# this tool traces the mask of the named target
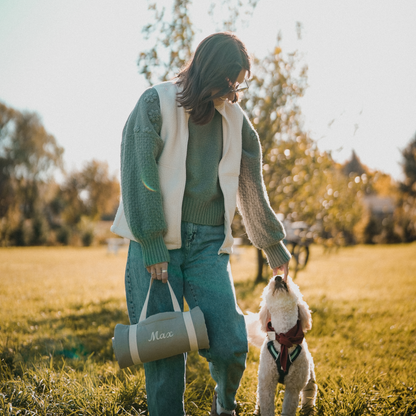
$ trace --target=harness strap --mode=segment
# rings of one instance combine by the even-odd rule
[[[279,383],[284,384],[284,378],[288,373],[291,365],[301,353],[302,349],[301,345],[297,345],[294,351],[288,355],[286,366],[286,371],[283,370],[281,365],[280,358],[281,353],[277,351],[274,345],[274,341],[268,341],[267,347],[275,362],[276,362],[277,368],[279,375]]]

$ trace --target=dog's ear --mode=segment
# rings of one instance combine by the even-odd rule
[[[267,332],[267,325],[271,318],[271,315],[267,307],[265,300],[264,299],[261,303],[261,308],[259,314],[259,320],[261,325],[261,329],[263,332]]]
[[[299,315],[299,319],[300,319],[303,331],[305,332],[311,329],[312,327],[312,319],[311,312],[308,305],[307,304],[304,300],[299,300],[298,303]]]

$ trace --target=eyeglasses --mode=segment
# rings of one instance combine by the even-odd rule
[[[236,93],[248,90],[249,88],[249,86],[247,80],[244,80],[245,85],[244,87],[240,87],[236,89],[231,89],[230,92],[235,93]]]
[[[235,94],[241,92],[245,91],[249,89],[249,86],[247,80],[244,80],[245,86],[234,89],[231,89],[226,93],[227,94],[217,98],[221,99],[220,100],[224,101],[228,99],[228,94],[233,93]],[[234,96],[234,98],[232,101],[233,103],[237,101],[237,96]]]

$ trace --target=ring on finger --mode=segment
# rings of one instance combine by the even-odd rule
[[[162,270],[162,273],[165,272],[169,271],[167,270]]]

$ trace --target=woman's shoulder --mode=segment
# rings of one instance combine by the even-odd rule
[[[158,84],[154,84],[153,88],[157,95],[158,94],[159,99],[166,100],[171,100],[176,101],[177,94],[179,91],[179,86],[174,79],[169,81],[166,81]]]
[[[159,103],[159,97],[156,89],[153,86],[148,88],[144,91],[140,97],[139,102],[149,105],[150,104]]]

